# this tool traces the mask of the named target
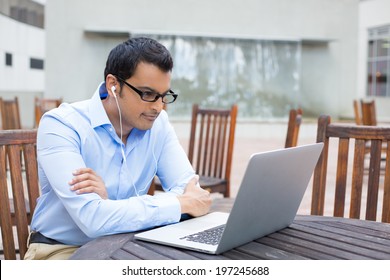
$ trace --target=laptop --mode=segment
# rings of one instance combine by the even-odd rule
[[[141,232],[135,235],[135,239],[214,254],[219,254],[289,226],[293,222],[323,147],[323,142],[289,148],[253,154],[250,158],[233,206],[230,213],[214,212],[195,218]]]

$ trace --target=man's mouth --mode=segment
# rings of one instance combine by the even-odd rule
[[[155,121],[155,120],[158,116],[158,114],[142,114],[143,117],[149,121]]]

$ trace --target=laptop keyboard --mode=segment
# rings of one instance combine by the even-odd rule
[[[216,227],[196,233],[182,237],[182,238],[179,239],[184,239],[188,241],[190,241],[202,243],[212,245],[217,245],[219,242],[222,236],[223,230],[224,232],[225,225],[221,225]]]

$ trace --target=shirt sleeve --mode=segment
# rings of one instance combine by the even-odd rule
[[[70,186],[68,183],[72,178],[72,172],[77,169],[85,166],[80,150],[81,148],[80,139],[77,132],[71,127],[51,116],[47,116],[41,120],[38,132],[37,148],[39,164],[47,179],[48,183],[42,189],[43,192],[54,191],[59,200],[63,205],[72,219],[77,225],[88,237],[93,238],[104,235],[126,232],[135,231],[165,224],[176,222],[180,219],[181,210],[179,202],[175,195],[169,194],[161,196],[139,196],[118,200],[104,200],[94,193],[79,195],[70,190]]]

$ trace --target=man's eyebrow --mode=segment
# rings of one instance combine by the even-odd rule
[[[155,92],[158,92],[156,90],[147,86],[139,86],[138,88],[140,89],[147,90]]]

